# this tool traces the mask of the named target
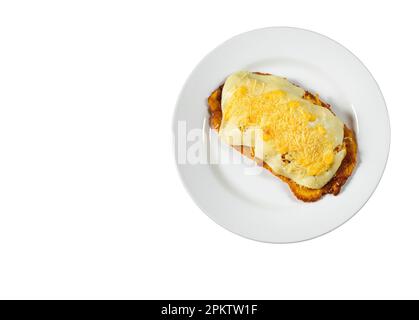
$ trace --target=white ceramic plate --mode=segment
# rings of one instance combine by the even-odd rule
[[[390,127],[385,101],[375,80],[360,60],[340,44],[322,35],[302,29],[282,27],[273,27],[243,33],[225,42],[208,54],[198,65],[188,79],[179,97],[174,116],[173,131],[175,138],[175,155],[180,175],[186,188],[198,206],[215,222],[235,233],[254,240],[277,243],[295,242],[313,238],[333,230],[351,218],[366,202],[374,191],[383,173],[389,152],[390,138]],[[224,145],[213,146],[218,139],[217,134],[208,128],[208,116],[206,100],[210,93],[222,83],[228,75],[239,70],[260,71],[282,76],[314,93],[319,93],[322,99],[331,104],[334,112],[356,132],[359,149],[358,166],[338,196],[328,195],[314,203],[306,203],[296,200],[286,184],[265,171],[258,175],[252,174],[247,161],[240,164],[223,163],[225,158],[231,157],[231,148]],[[207,152],[206,157],[218,150],[218,163],[214,164],[202,160],[197,164],[197,156],[203,150]],[[242,157],[236,153],[234,157]]]

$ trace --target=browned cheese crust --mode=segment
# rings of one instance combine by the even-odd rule
[[[344,128],[344,138],[343,142],[346,149],[346,155],[334,176],[327,184],[320,189],[311,189],[300,185],[288,178],[274,173],[267,163],[254,157],[254,148],[243,146],[232,146],[244,155],[256,161],[257,165],[261,165],[283,181],[287,183],[294,195],[299,199],[305,202],[313,202],[319,200],[326,194],[338,195],[342,187],[350,176],[355,168],[357,159],[357,145],[354,132],[345,125]],[[210,115],[210,124],[212,128],[218,132],[221,124],[222,119],[221,100],[223,86],[222,84],[219,88],[212,92],[208,99],[208,108]],[[303,98],[310,101],[315,104],[331,110],[330,105],[322,101],[318,96],[306,91]]]

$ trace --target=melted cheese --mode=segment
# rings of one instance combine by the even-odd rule
[[[304,186],[315,189],[321,188],[334,176],[347,151],[341,146],[343,141],[343,123],[327,109],[303,99],[304,90],[294,85],[284,78],[274,76],[260,75],[242,71],[232,75],[227,79],[223,89],[222,102],[223,117],[219,132],[222,139],[230,145],[242,145],[254,147],[256,157],[265,161],[275,173],[285,176]]]

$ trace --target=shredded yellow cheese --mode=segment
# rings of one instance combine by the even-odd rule
[[[333,141],[328,135],[324,126],[319,123],[314,123],[316,119],[316,115],[310,112],[309,104],[304,99],[297,97],[288,95],[286,91],[280,90],[276,90],[265,93],[257,94],[250,92],[245,86],[237,88],[225,106],[224,111],[224,122],[232,118],[236,119],[241,130],[243,131],[252,126],[257,126],[263,130],[263,139],[272,142],[277,152],[286,156],[287,160],[294,162],[300,167],[305,169],[307,175],[313,176],[321,174],[328,170],[334,162],[335,157]]]

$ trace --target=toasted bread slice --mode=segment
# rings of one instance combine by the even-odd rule
[[[342,187],[350,176],[355,168],[357,159],[357,145],[354,132],[345,125],[344,128],[344,138],[343,142],[346,149],[346,155],[337,171],[331,180],[320,189],[311,189],[300,185],[288,178],[274,173],[267,163],[254,157],[254,148],[243,146],[232,146],[239,151],[244,155],[255,160],[257,164],[262,166],[268,170],[283,181],[287,183],[294,195],[299,199],[305,202],[313,202],[319,200],[326,194],[338,195]],[[214,90],[208,99],[208,108],[210,115],[210,126],[218,132],[221,124],[222,118],[221,100],[223,84],[218,89]],[[303,99],[308,100],[315,104],[328,109],[332,112],[330,105],[322,101],[318,95],[314,95],[306,90]]]

